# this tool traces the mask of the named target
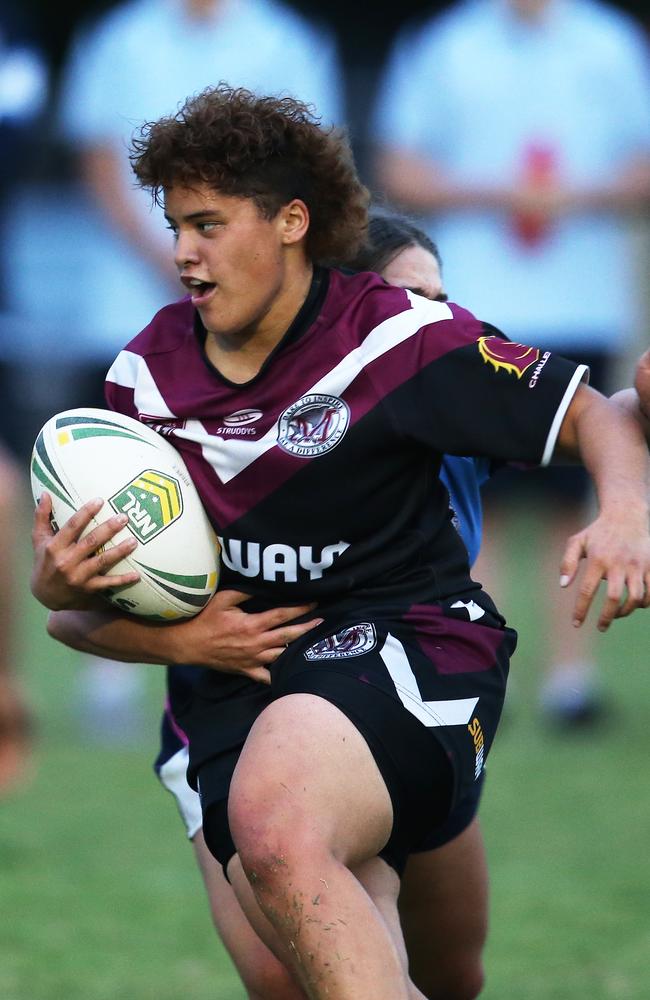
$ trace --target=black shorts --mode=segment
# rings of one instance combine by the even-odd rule
[[[483,791],[486,772],[484,768],[480,775],[464,796],[458,800],[444,822],[438,826],[433,827],[420,842],[412,847],[410,853],[415,854],[427,852],[442,847],[456,839],[467,828],[477,815]]]
[[[189,761],[189,740],[176,721],[179,701],[184,702],[193,690],[202,668],[190,666],[169,666],[168,695],[160,726],[160,748],[154,764],[154,770],[161,784],[173,796],[188,837],[191,841],[204,824],[198,792],[188,784],[187,773]],[[443,846],[453,840],[465,830],[477,815],[483,789],[485,770],[466,794],[450,811],[446,820],[429,832],[423,840],[412,848],[412,853],[426,852]],[[227,855],[235,852],[226,823],[225,833],[227,846],[220,854]],[[230,767],[234,770],[237,754],[230,756]]]
[[[540,501],[545,505],[569,503],[575,505],[587,503],[594,495],[593,488],[589,475],[583,466],[576,464],[557,464],[523,471],[512,467],[500,466],[497,472],[480,490],[485,507],[494,508],[498,514],[503,505],[524,503],[531,504]],[[611,371],[616,356],[603,352],[588,351],[583,352],[568,345],[566,350],[557,350],[559,354],[575,362],[588,365],[590,370],[589,385],[607,395],[611,390]]]
[[[381,855],[400,875],[410,851],[428,849],[456,836],[472,818],[479,799],[482,770],[497,727],[504,699],[509,658],[516,643],[515,633],[505,627],[486,594],[476,590],[442,603],[365,607],[339,607],[320,627],[296,642],[273,664],[271,688],[243,679],[206,671],[179,719],[190,740],[189,781],[199,788],[204,820],[204,836],[212,853],[225,866],[236,851],[228,828],[227,801],[231,777],[248,731],[270,700],[292,693],[306,692],[322,696],[342,710],[365,737],[393,801],[394,827]]]

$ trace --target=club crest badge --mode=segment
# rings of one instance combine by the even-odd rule
[[[359,656],[370,651],[375,647],[377,642],[375,629],[373,623],[361,623],[348,627],[316,643],[307,649],[304,654],[305,658],[310,661],[317,660],[342,659]]]
[[[346,402],[337,397],[324,394],[311,394],[302,397],[286,409],[279,418],[277,443],[285,452],[301,457],[314,457],[332,450],[342,439],[350,423],[350,411]]]
[[[492,365],[496,373],[502,370],[519,378],[533,365],[539,360],[540,351],[536,348],[505,340],[495,336],[483,336],[477,340],[479,352],[485,363]]]

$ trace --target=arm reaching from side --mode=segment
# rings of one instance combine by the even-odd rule
[[[641,426],[632,414],[587,386],[579,386],[561,427],[556,452],[581,460],[593,479],[598,496],[599,514],[592,523],[568,540],[561,566],[561,585],[568,586],[575,580],[581,560],[585,560],[574,608],[574,624],[579,627],[585,619],[601,580],[607,580],[607,593],[598,620],[598,628],[604,632],[615,618],[628,616],[636,608],[650,606],[650,546],[648,492],[650,484],[650,458]]]

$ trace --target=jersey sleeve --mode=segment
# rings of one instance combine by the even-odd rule
[[[547,465],[551,460],[562,422],[580,382],[588,378],[588,369],[541,348],[508,341],[459,306],[449,305],[446,317],[420,329],[409,345],[412,356],[408,361],[414,374],[386,400],[398,431],[440,452],[489,458],[497,461]]]
[[[139,414],[135,399],[135,389],[138,378],[139,368],[144,362],[137,354],[124,349],[118,356],[109,370],[104,385],[104,394],[108,408],[114,411],[139,420]]]

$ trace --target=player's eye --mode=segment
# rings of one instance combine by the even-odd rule
[[[199,231],[204,233],[209,232],[217,228],[218,223],[214,222],[202,222],[198,223],[198,227]]]
[[[178,239],[178,227],[174,225],[170,224],[169,224],[165,227],[170,231],[171,231],[175,240]]]

